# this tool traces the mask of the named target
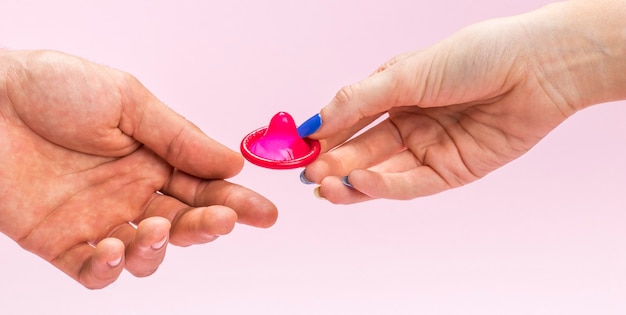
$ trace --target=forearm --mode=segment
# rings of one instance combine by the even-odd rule
[[[572,0],[550,5],[527,15],[528,21],[527,25],[533,35],[541,45],[531,48],[548,81],[554,82],[552,87],[560,92],[565,101],[577,110],[599,103],[626,99],[626,0]]]

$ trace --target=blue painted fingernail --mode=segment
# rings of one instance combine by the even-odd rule
[[[308,119],[297,128],[298,135],[302,138],[304,138],[312,134],[318,130],[321,126],[322,122],[321,116],[319,113],[314,115]]]
[[[348,176],[343,176],[341,179],[342,182],[344,186],[348,187],[349,188],[353,188],[351,189],[355,188],[350,184],[348,180]]]
[[[315,184],[315,183],[307,179],[305,175],[305,170],[303,170],[300,174],[299,179],[300,177],[300,181],[304,184],[310,185],[311,184]]]

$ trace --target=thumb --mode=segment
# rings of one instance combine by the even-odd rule
[[[499,96],[512,88],[519,80],[519,76],[524,67],[514,66],[518,60],[517,53],[509,53],[517,45],[513,39],[518,36],[503,37],[491,30],[501,27],[498,20],[490,22],[480,23],[467,28],[426,49],[396,57],[391,63],[383,65],[379,71],[362,81],[342,88],[325,108],[320,111],[322,126],[313,138],[322,139],[349,129],[366,118],[384,113],[395,107],[406,106],[435,107],[486,100]]]
[[[210,138],[192,123],[163,104],[136,79],[131,78],[124,100],[124,114],[120,121],[120,129],[153,151],[173,166],[187,173],[203,178],[227,178],[236,175],[243,166],[243,159],[239,154]]]

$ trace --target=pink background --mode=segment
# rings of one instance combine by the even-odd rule
[[[234,232],[209,245],[170,249],[158,273],[143,280],[124,273],[115,284],[103,290],[89,291],[4,236],[0,236],[0,314],[384,314],[626,314],[626,139],[626,102],[593,107],[570,118],[527,155],[472,185],[426,198],[409,201],[378,201],[349,206],[335,206],[312,196],[313,187],[299,184],[297,171],[271,171],[248,164],[234,180],[256,190],[273,200],[280,209],[279,222],[268,231],[238,225]],[[235,149],[246,132],[265,124],[274,113],[285,109],[301,122],[319,110],[340,87],[363,78],[392,55],[430,45],[462,27],[481,20],[525,12],[546,4],[549,0],[441,0],[435,1],[401,0],[145,1],[4,1],[0,7],[0,46],[11,49],[56,49],[131,72],[167,104],[194,122],[212,137]]]

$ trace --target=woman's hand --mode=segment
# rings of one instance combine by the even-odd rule
[[[329,104],[321,110],[322,126],[311,138],[320,139],[327,152],[306,168],[303,174],[305,181],[319,183],[317,194],[334,203],[353,203],[377,198],[408,199],[433,194],[469,183],[482,177],[525,153],[547,134],[575,112],[592,104],[626,98],[626,19],[626,6],[623,1],[574,1],[555,4],[525,15],[488,21],[471,26],[427,49],[399,56],[380,67],[374,74],[360,82],[343,88]],[[387,118],[362,134],[346,142],[349,137],[385,113]]]

